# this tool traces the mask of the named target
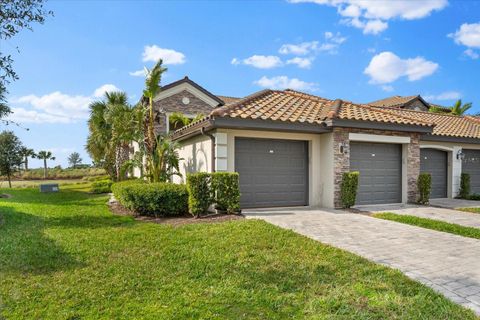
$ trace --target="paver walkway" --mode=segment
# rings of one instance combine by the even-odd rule
[[[286,209],[268,210],[244,210],[243,213],[249,218],[259,218],[281,227],[293,230],[301,234],[322,242],[354,253],[377,263],[398,269],[408,276],[429,286],[454,301],[473,310],[480,316],[480,240],[473,239],[366,216],[359,214],[347,213],[331,210],[301,209]]]
[[[480,214],[475,213],[471,213],[450,209],[431,207],[417,207],[415,208],[405,208],[393,210],[387,210],[389,212],[397,214],[417,216],[418,217],[444,221],[450,223],[458,224],[464,226],[471,227],[480,228]],[[380,211],[374,211],[377,212],[387,212],[382,210]]]

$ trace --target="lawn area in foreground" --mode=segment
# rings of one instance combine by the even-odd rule
[[[450,233],[462,236],[471,238],[480,239],[480,229],[476,228],[463,226],[456,224],[449,223],[442,221],[408,215],[397,214],[391,213],[385,212],[387,213],[377,213],[373,214],[374,217],[386,220],[389,220],[407,224],[421,227],[434,230],[439,231]]]
[[[108,197],[91,195],[70,187],[63,187],[60,194],[41,194],[35,189],[0,190],[12,194],[12,198],[0,200],[0,318],[13,319],[123,319],[127,318],[172,319],[322,319],[326,318],[357,319],[475,319],[474,313],[457,305],[426,287],[409,279],[397,271],[375,264],[356,256],[260,221],[244,220],[213,224],[193,224],[175,228],[171,226],[138,222],[129,217],[113,216],[104,205]]]
[[[455,210],[458,210],[467,212],[476,213],[480,213],[480,207],[476,208],[459,208]]]

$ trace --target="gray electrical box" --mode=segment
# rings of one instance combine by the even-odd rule
[[[40,188],[40,192],[58,192],[59,190],[59,185],[57,184],[42,184],[38,187]]]

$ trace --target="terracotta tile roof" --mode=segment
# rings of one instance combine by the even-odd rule
[[[215,109],[210,115],[214,116],[249,119],[257,119],[278,121],[320,124],[326,120],[333,119],[356,120],[424,126],[433,126],[433,124],[423,120],[396,114],[392,112],[373,107],[340,100],[331,100],[288,89],[283,91],[271,90],[263,90],[229,105]]]
[[[217,95],[217,97],[223,101],[224,101],[225,105],[231,104],[239,100],[241,100],[241,98],[226,96]]]
[[[394,96],[375,101],[368,103],[368,105],[379,107],[400,107],[420,97],[418,96],[420,95],[414,95],[410,96]]]
[[[411,110],[394,108],[388,108],[382,107],[381,110],[387,110],[398,115],[405,116],[419,120],[431,122],[435,124],[432,134],[440,136],[447,136],[469,138],[480,138],[480,121],[471,116],[460,116],[438,113]]]

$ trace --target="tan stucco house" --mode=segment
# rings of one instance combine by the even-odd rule
[[[388,106],[378,104],[359,104],[338,99],[332,100],[292,90],[263,90],[243,98],[216,96],[187,78],[186,78],[164,87],[155,101],[157,113],[157,132],[169,132],[168,117],[171,112],[178,111],[193,117],[198,113],[206,115],[203,119],[171,133],[173,138],[181,143],[181,172],[184,177],[176,177],[175,182],[182,183],[187,173],[202,171],[235,171],[240,173],[241,203],[243,207],[309,206],[340,207],[340,185],[343,172],[360,171],[360,182],[356,204],[414,203],[417,199],[417,178],[421,171],[432,173],[432,198],[454,197],[458,194],[461,172],[468,172],[471,176],[472,192],[480,193],[480,120],[473,117],[430,113],[422,109],[423,99],[416,98],[409,102],[410,107]]]

